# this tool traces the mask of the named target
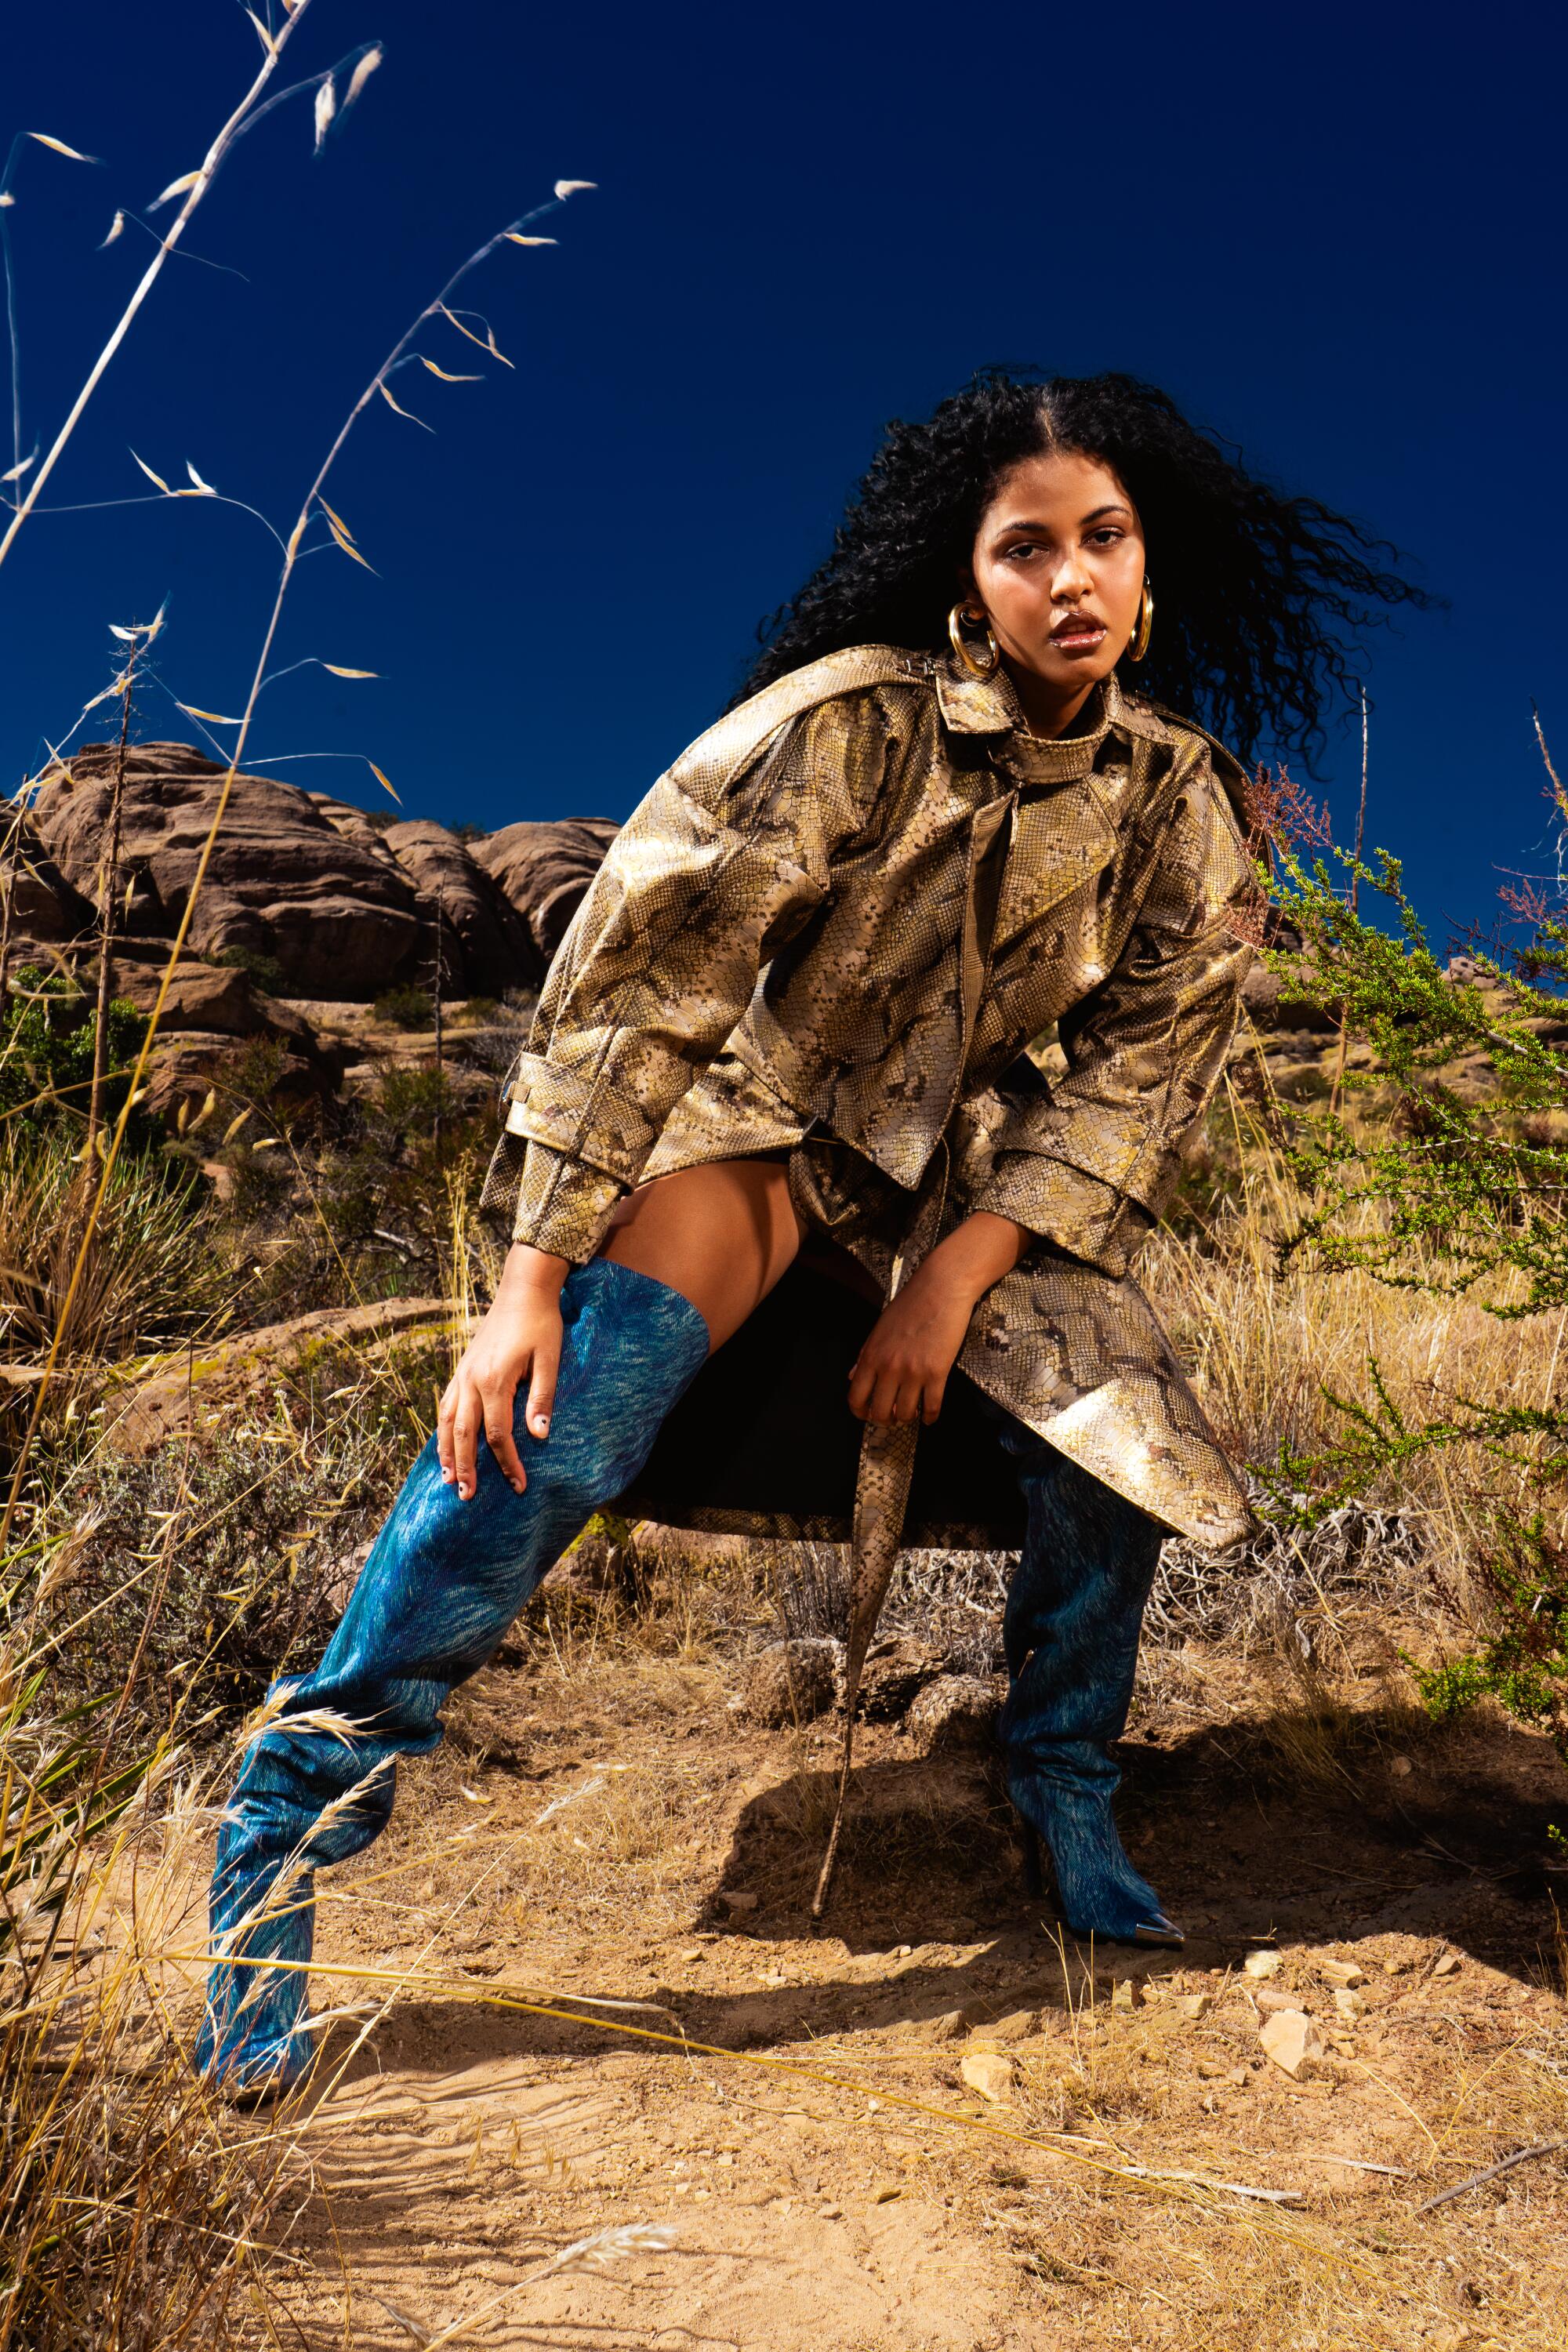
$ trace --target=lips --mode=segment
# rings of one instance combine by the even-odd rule
[[[1102,642],[1107,633],[1104,624],[1089,616],[1076,614],[1065,617],[1050,632],[1050,642],[1060,650],[1081,651],[1093,649]]]

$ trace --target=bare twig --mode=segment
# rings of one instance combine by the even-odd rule
[[[100,874],[100,942],[92,1071],[84,1159],[89,1165],[100,1126],[102,1096],[108,1069],[110,1007],[112,1000],[113,964],[112,943],[114,929],[125,772],[136,663],[142,641],[138,636],[128,649],[121,681],[121,722],[110,786],[110,822]]]
[[[1352,870],[1349,897],[1350,911],[1354,915],[1358,910],[1360,873],[1363,848],[1367,798],[1369,751],[1368,708],[1365,688],[1362,684],[1360,690],[1362,730],[1361,784],[1354,852],[1355,863]],[[1337,1114],[1346,1063],[1348,1045],[1348,1007],[1342,1009],[1335,1074],[1331,1092],[1330,1111]]]
[[[0,1551],[10,1538],[44,1405],[126,1131],[233,793],[304,538],[313,516],[321,512],[339,545],[363,562],[340,521],[324,504],[324,487],[359,418],[411,352],[416,336],[428,320],[446,312],[456,289],[502,244],[534,242],[523,233],[546,213],[557,210],[573,192],[592,183],[557,182],[558,194],[490,237],[464,261],[401,336],[353,406],[310,483],[286,542],[285,558],[226,772],[195,869],[122,1105],[107,1148],[102,1152],[100,1171],[30,1415],[17,1452],[0,1523]],[[302,5],[289,22],[297,25]]]
[[[285,46],[305,16],[310,0],[299,0],[266,50],[262,67],[242,100],[215,137],[198,170],[192,174],[178,215],[165,233],[110,335],[93,363],[52,445],[33,475],[25,494],[18,493],[16,509],[0,544],[1,565],[63,452],[93,394],[225,158],[278,68]]]
[[[1532,2145],[1473,2175],[1448,2189],[1426,2200],[1415,2209],[1417,2215],[1429,2212],[1457,2199],[1469,2190],[1506,2173],[1523,2163],[1551,2153],[1568,2144],[1559,2138]]]

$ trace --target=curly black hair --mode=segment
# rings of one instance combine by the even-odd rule
[[[1354,637],[1392,606],[1433,601],[1395,569],[1399,551],[1311,498],[1286,496],[1254,477],[1215,435],[1191,425],[1161,390],[1121,373],[1072,379],[993,367],[979,372],[924,423],[894,422],[851,500],[829,556],[798,593],[759,627],[763,649],[737,700],[823,654],[864,642],[940,648],[981,518],[1003,476],[1019,461],[1057,447],[1103,459],[1125,485],[1142,518],[1157,612],[1151,651],[1130,680],[1142,693],[1208,727],[1250,761],[1263,740],[1303,753],[1310,768],[1324,740],[1324,714],[1355,685]]]

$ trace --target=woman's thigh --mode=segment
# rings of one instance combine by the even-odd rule
[[[705,1318],[713,1349],[730,1338],[786,1271],[801,1246],[803,1229],[789,1196],[787,1160],[783,1155],[721,1161],[679,1171],[641,1186],[621,1205],[600,1254],[662,1282],[681,1293]]]

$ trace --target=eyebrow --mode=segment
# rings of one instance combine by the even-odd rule
[[[1120,501],[1111,501],[1100,505],[1080,519],[1079,528],[1086,527],[1103,518],[1113,515],[1131,516],[1132,510],[1129,504]],[[1024,519],[1012,519],[1001,526],[1002,533],[1014,530],[1045,530],[1049,527],[1043,523]]]

